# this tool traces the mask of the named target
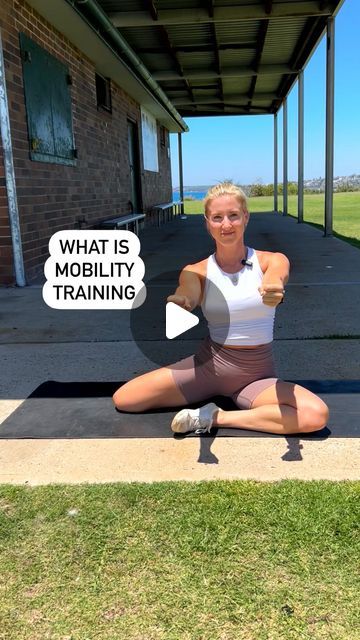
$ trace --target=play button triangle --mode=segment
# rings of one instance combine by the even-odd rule
[[[199,323],[199,318],[190,312],[182,308],[178,305],[172,302],[166,303],[166,336],[169,340],[175,338],[195,326]]]

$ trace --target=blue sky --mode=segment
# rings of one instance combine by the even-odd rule
[[[185,119],[191,131],[183,135],[184,185],[206,185],[225,179],[231,179],[242,184],[249,184],[260,179],[265,183],[273,181],[273,116],[257,116],[202,118]],[[335,142],[334,175],[360,174],[360,46],[359,42],[360,0],[346,0],[335,20]],[[304,71],[304,125],[305,129],[304,144],[304,175],[307,180],[325,175],[325,97],[326,63],[325,38],[323,38]],[[288,97],[288,180],[297,180],[297,83]],[[173,186],[179,186],[177,134],[170,135]],[[278,115],[279,170],[279,180],[282,180],[282,109]]]

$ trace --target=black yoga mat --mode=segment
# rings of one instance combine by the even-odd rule
[[[110,397],[122,382],[65,382],[47,381],[39,386],[0,426],[0,439],[45,438],[126,438],[200,437],[194,434],[174,435],[170,429],[171,421],[178,408],[159,409],[137,414],[115,411]],[[316,433],[299,435],[301,439],[323,439],[331,435],[337,437],[356,437],[360,435],[360,381],[329,381],[297,380],[296,382],[315,392],[326,401],[330,408],[330,418],[328,427]],[[238,429],[213,429],[210,437],[269,437],[269,434]],[[218,396],[197,404],[197,406],[213,401],[224,409],[236,409],[235,405],[227,398]]]

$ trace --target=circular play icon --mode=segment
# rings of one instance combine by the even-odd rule
[[[203,314],[200,305],[190,312],[171,302],[167,303],[167,297],[173,294],[178,287],[179,271],[160,273],[145,283],[147,292],[145,302],[137,308],[132,309],[130,319],[132,335],[138,347],[146,357],[159,366],[167,366],[191,355],[196,352],[202,342],[208,335],[207,321]],[[229,326],[229,314],[227,304],[222,294],[218,288],[212,285],[211,290],[207,290],[207,305],[211,299],[211,307],[216,316],[217,324],[220,320],[225,340]]]

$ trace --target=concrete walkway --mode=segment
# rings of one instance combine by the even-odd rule
[[[0,482],[28,484],[127,481],[238,479],[275,480],[285,478],[342,480],[359,478],[360,443],[358,439],[333,437],[321,441],[292,438],[256,438],[249,434],[249,438],[130,439],[86,440],[0,440]],[[157,326],[158,311],[144,315],[140,333],[135,330],[128,311],[56,311],[43,304],[40,283],[31,287],[0,289],[0,422],[10,415],[37,386],[46,380],[75,381],[124,380],[181,357],[183,346],[192,347],[184,333],[184,340],[167,341],[162,328]],[[287,379],[360,380],[360,251],[336,238],[324,238],[321,231],[305,224],[299,226],[293,218],[272,214],[257,214],[252,217],[246,243],[257,248],[281,251],[289,256],[292,266],[291,280],[287,288],[286,301],[276,312],[275,353],[280,377]],[[176,219],[159,229],[154,227],[143,231],[140,237],[149,288],[165,299],[175,275],[184,264],[195,262],[212,252],[212,244],[204,229],[202,216],[190,216],[185,220]]]

